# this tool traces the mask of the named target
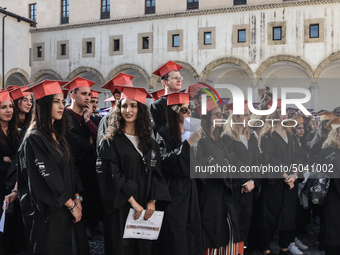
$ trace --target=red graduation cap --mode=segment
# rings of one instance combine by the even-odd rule
[[[335,129],[340,126],[340,117],[335,117],[331,119],[328,123],[325,128],[329,130]]]
[[[165,95],[161,96],[167,98],[167,104],[168,106],[171,105],[183,104],[188,103],[189,105],[190,99],[190,95],[189,93],[176,92],[172,93]]]
[[[188,89],[188,93],[196,94],[199,90],[200,92],[200,88],[204,88],[207,87],[203,84],[207,82],[206,81],[198,83],[191,85],[189,85]]]
[[[101,88],[110,90],[112,94],[114,93],[116,89],[115,85],[123,85],[131,87],[133,87],[132,81],[131,81],[134,77],[134,76],[123,73],[120,73],[114,77],[102,86]]]
[[[96,90],[91,90],[91,98],[98,98],[98,95],[103,92],[95,91]]]
[[[225,105],[225,109],[232,110],[233,110],[233,103],[229,103]]]
[[[207,109],[206,111],[208,112],[220,106],[218,104],[217,106],[212,98],[211,98],[208,100],[207,101],[206,105]],[[202,115],[202,111],[201,113],[202,107],[203,106],[199,105],[193,109],[196,111],[201,117]]]
[[[160,89],[162,90],[158,90],[150,93],[152,96],[154,101],[157,100],[165,94],[165,89]]]
[[[87,87],[89,88],[94,85],[96,84],[96,83],[92,81],[78,76],[71,81],[66,84],[63,88],[68,89],[71,91],[73,91],[75,89],[83,87]]]
[[[329,111],[323,111],[316,114],[319,116],[320,116],[320,120],[331,120],[332,118],[337,117],[340,115]]]
[[[67,89],[62,89],[62,92],[65,100],[67,98],[69,90]]]
[[[11,85],[7,87],[6,90],[10,92],[11,91],[15,89],[19,88],[22,86]]]
[[[135,87],[124,86],[116,85],[117,89],[121,92],[121,99],[126,98],[132,99],[139,102],[143,104],[145,104],[146,97],[147,98],[152,98],[152,96],[147,92],[145,88]]]
[[[110,97],[104,100],[105,101],[110,101],[111,102],[111,106],[114,107],[116,103],[116,101],[113,95],[112,97]]]
[[[183,68],[183,67],[171,61],[168,61],[168,62],[161,66],[161,67],[152,73],[158,76],[162,77],[168,73],[172,71],[178,71]]]
[[[8,91],[6,90],[2,90],[4,91],[0,91],[0,103],[5,102],[3,101],[11,100],[12,102],[12,99]]]
[[[59,93],[63,93],[61,87],[62,86],[66,84],[68,82],[53,80],[45,80],[25,90],[25,92],[33,92],[34,94],[35,99],[37,100],[41,98],[46,96],[55,94]]]
[[[30,94],[30,92],[24,92],[24,90],[28,89],[28,86],[23,86],[25,87],[20,87],[12,90],[10,91],[9,92],[13,100],[16,100],[21,98]]]

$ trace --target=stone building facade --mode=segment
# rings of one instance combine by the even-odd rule
[[[331,110],[339,106],[338,97],[340,93],[339,79],[340,75],[340,18],[335,14],[340,13],[340,0],[287,1],[269,0],[252,1],[236,0],[176,0],[172,1],[150,0],[131,0],[127,1],[109,0],[35,0],[22,0],[20,5],[11,0],[1,0],[2,8],[27,18],[36,18],[37,24],[35,28],[9,17],[5,18],[5,86],[35,83],[45,79],[55,79],[70,80],[79,75],[97,82],[96,89],[119,72],[124,72],[135,76],[134,85],[151,89],[161,89],[161,84],[156,76],[151,73],[170,59],[185,67],[181,70],[184,88],[198,81],[206,81],[210,84],[236,84],[246,95],[247,87],[253,87],[253,100],[257,102],[265,86],[276,87],[301,87],[311,91],[312,98],[305,106],[316,110],[325,109]],[[218,91],[222,97],[231,97],[229,91]],[[100,98],[108,97],[109,93],[103,93]],[[35,3],[35,11],[32,17],[32,7]],[[291,98],[300,96],[291,94]]]

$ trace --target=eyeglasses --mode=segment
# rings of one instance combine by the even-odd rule
[[[189,111],[191,111],[191,108],[190,107],[186,108],[188,107],[182,107],[184,108],[180,108],[180,112],[183,114],[185,114]]]
[[[210,115],[216,115],[218,117],[222,117],[222,113],[221,112],[217,112]]]
[[[169,77],[168,79],[172,80],[183,81],[183,77],[179,76],[181,77]]]

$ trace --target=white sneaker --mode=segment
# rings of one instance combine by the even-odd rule
[[[303,251],[302,253],[297,246],[296,246],[294,242],[292,242],[288,247],[288,249],[292,255],[303,255]]]
[[[296,237],[295,240],[295,245],[301,250],[307,250],[308,248],[308,246],[302,243],[303,242]]]

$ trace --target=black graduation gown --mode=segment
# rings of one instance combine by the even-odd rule
[[[125,255],[146,255],[151,253],[151,248],[152,242],[148,240],[136,239],[123,239],[125,223],[131,206],[128,199],[132,196],[144,209],[150,200],[156,200],[156,211],[159,204],[165,201],[170,201],[170,195],[166,184],[161,172],[159,150],[158,146],[153,139],[152,146],[144,156],[146,166],[143,161],[143,158],[128,138],[123,134],[117,134],[110,140],[103,140],[100,146],[97,162],[97,178],[99,183],[100,191],[106,214],[104,219],[105,233],[105,246],[106,254]]]
[[[335,174],[338,177],[340,174],[340,150],[335,148],[331,146],[327,146],[322,149],[318,159],[318,163],[323,164],[333,164],[333,173],[328,173],[330,178],[330,184],[324,206],[324,219],[320,223],[324,225],[325,233],[325,244],[329,246],[340,246],[340,202],[340,178],[335,178]]]
[[[102,118],[102,117],[95,114],[92,114],[90,118],[93,123],[98,127],[99,124]]]
[[[71,131],[67,135],[67,140],[70,145],[72,154],[74,158],[74,164],[77,169],[83,188],[81,195],[83,196],[84,200],[82,204],[83,208],[83,219],[85,224],[89,223],[93,225],[94,228],[98,223],[99,219],[101,219],[103,210],[102,209],[102,205],[100,199],[99,188],[96,179],[96,151],[95,146],[96,141],[93,141],[93,145],[90,149],[89,137],[90,139],[91,134],[86,125],[84,118],[82,116],[82,123],[79,123],[77,119],[70,109],[66,109],[69,115],[71,120]]]
[[[190,179],[190,162],[194,156],[187,140],[183,142],[175,149],[172,144],[172,135],[168,126],[163,126],[159,131],[156,140],[160,147],[162,166],[162,173],[167,182],[172,202],[166,207],[161,234],[159,242],[161,249],[158,254],[167,255],[176,255],[178,254],[193,255],[203,254],[202,241],[201,221],[200,214],[197,188],[195,179]]]
[[[263,179],[261,191],[262,227],[267,230],[273,230],[277,229],[282,230],[293,230],[296,226],[296,214],[297,209],[296,205],[298,201],[298,192],[297,183],[295,183],[293,189],[289,189],[289,186],[284,182],[282,171],[276,174],[278,178],[273,178]],[[296,137],[287,133],[288,139],[288,145],[283,139],[275,130],[272,134],[268,133],[261,137],[261,148],[263,152],[264,160],[264,165],[279,166],[281,165],[290,167],[291,164],[296,163],[294,159],[296,142]],[[286,172],[288,175],[293,173]]]
[[[232,238],[239,240],[239,231],[237,221],[237,217],[232,198],[232,179],[227,177],[228,178],[210,179],[204,179],[204,184],[201,190],[199,190],[199,197],[202,225],[203,248],[219,248],[227,245]],[[211,138],[207,136],[202,131],[202,137],[198,142],[198,148],[199,156],[203,161],[204,165],[208,166],[218,164],[219,166],[228,165],[225,159],[231,160],[226,149],[221,141],[215,141]]]
[[[64,205],[69,199],[74,197],[75,191],[74,174],[72,166],[72,161],[66,162],[64,155],[59,153],[50,143],[44,135],[37,130],[31,130],[26,136],[21,145],[18,151],[18,188],[20,201],[25,228],[25,232],[31,234],[27,235],[28,241],[29,249],[32,254],[68,254],[72,255],[72,215],[68,209]]]
[[[150,112],[152,116],[154,123],[154,129],[155,133],[164,125],[166,125],[166,117],[167,99],[163,97],[153,102],[150,107]]]
[[[10,191],[14,186],[7,187],[6,179],[8,174],[14,171],[16,162],[15,157],[16,153],[19,143],[19,141],[14,138],[13,134],[9,133],[7,137],[0,127],[0,131],[4,139],[4,144],[0,144],[0,196],[1,202],[0,215],[2,215],[2,201],[4,201],[4,197],[10,193]],[[18,209],[15,201],[9,208],[6,212],[6,222],[4,230],[4,234],[0,232],[0,254],[8,254],[12,253],[15,245],[15,241],[17,228],[17,211]],[[3,157],[8,156],[11,159],[12,163],[10,163],[3,161]],[[13,209],[14,211],[15,214],[13,214]]]
[[[258,176],[255,176],[251,173],[243,173],[241,178],[233,179],[233,199],[235,208],[237,213],[240,235],[240,241],[245,241],[247,238],[250,226],[252,214],[253,205],[253,201],[254,191],[241,194],[242,185],[252,179],[257,185],[259,182]],[[236,162],[238,166],[253,166],[260,165],[260,157],[261,157],[256,138],[252,133],[248,142],[248,150],[245,146],[241,141],[232,140],[230,136],[226,134],[222,138],[222,140],[228,151],[228,152],[232,158],[233,162]]]

